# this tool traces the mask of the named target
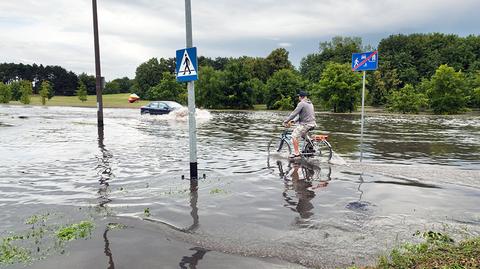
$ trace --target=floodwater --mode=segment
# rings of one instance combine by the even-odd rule
[[[96,124],[96,110],[89,108],[4,106],[0,107],[0,207],[0,238],[30,229],[25,220],[34,215],[46,215],[54,227],[91,219],[96,227],[88,238],[72,241],[59,250],[51,246],[46,238],[32,244],[34,259],[27,265],[20,263],[0,266],[15,268],[122,268],[331,268],[371,264],[381,255],[401,243],[419,241],[413,234],[417,231],[445,231],[456,239],[480,234],[480,117],[470,116],[366,115],[362,162],[360,162],[360,115],[317,114],[318,133],[327,133],[335,152],[332,163],[313,161],[295,163],[267,154],[267,144],[271,139],[280,135],[285,112],[267,112],[199,111],[197,122],[199,174],[207,177],[198,181],[199,191],[190,193],[188,179],[189,174],[188,125],[184,114],[161,116],[141,116],[137,109],[106,109],[104,132],[98,131]],[[120,225],[122,229],[113,229],[111,224]]]

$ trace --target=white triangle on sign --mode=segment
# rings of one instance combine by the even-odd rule
[[[177,76],[178,77],[188,76],[197,75],[197,73],[193,65],[190,57],[187,52],[187,50],[185,50],[181,61],[180,67],[178,71]]]

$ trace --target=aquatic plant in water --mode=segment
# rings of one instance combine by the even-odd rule
[[[41,259],[54,252],[65,253],[65,242],[81,238],[85,238],[89,236],[94,228],[94,224],[90,221],[83,221],[79,223],[67,225],[59,229],[57,224],[48,224],[47,222],[51,215],[47,213],[42,215],[33,215],[25,220],[25,225],[32,225],[26,232],[12,233],[8,236],[0,239],[0,266],[5,265],[18,264],[18,263],[27,265],[36,260]]]
[[[152,214],[150,214],[150,209],[149,208],[145,208],[144,210],[144,214],[147,218],[148,217]]]
[[[12,242],[16,240],[21,240],[19,239],[24,237],[20,236],[12,236],[3,239],[0,248],[0,265],[5,264],[26,263],[31,260],[30,251],[25,248],[13,245]]]
[[[222,189],[216,188],[215,188],[211,190],[210,189],[210,194],[220,194],[224,193],[224,194],[228,192]]]
[[[82,222],[74,224],[69,225],[60,229],[56,232],[57,238],[64,241],[69,241],[81,238],[85,238],[90,235],[92,231],[94,228],[94,224],[90,221],[82,221]]]

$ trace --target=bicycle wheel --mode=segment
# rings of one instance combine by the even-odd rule
[[[289,143],[284,139],[279,139],[274,145],[274,147],[270,149],[270,154],[281,158],[288,158],[291,153],[291,148]]]
[[[319,141],[314,143],[315,145],[315,154],[316,156],[326,160],[326,161],[330,161],[333,155],[332,147],[331,146],[329,142],[325,140],[321,141]]]

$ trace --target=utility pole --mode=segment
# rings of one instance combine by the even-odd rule
[[[97,0],[92,0],[93,12],[93,16],[94,38],[95,62],[96,78],[96,86],[97,108],[97,124],[98,128],[103,128],[104,123],[103,122],[103,110],[102,89],[103,83],[101,75],[100,58],[99,43],[98,30],[97,7]]]

